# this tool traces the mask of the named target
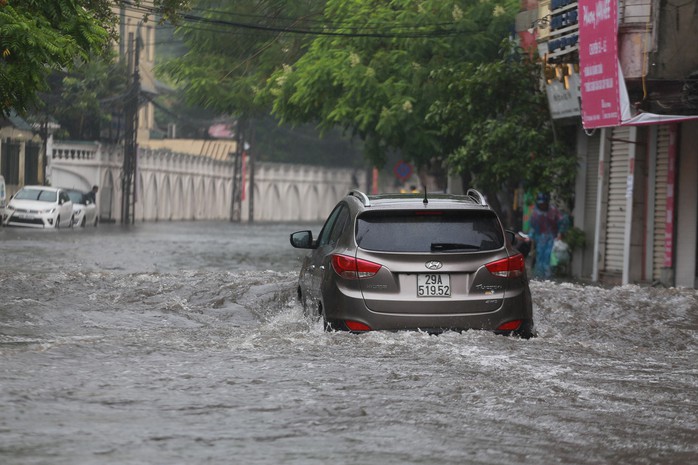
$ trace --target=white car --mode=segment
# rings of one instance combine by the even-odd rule
[[[73,205],[73,224],[76,226],[84,227],[89,224],[96,227],[98,223],[97,209],[95,203],[82,191],[67,189],[66,191]]]
[[[44,186],[25,186],[9,199],[6,209],[7,216],[4,225],[9,226],[21,226],[39,228],[73,227],[73,205],[65,190],[57,188]]]

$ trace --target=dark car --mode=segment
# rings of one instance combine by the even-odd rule
[[[386,330],[420,330],[436,333],[450,330],[482,329],[529,338],[535,334],[531,298],[524,258],[512,245],[512,236],[504,231],[498,217],[479,192],[471,189],[466,196],[397,194],[370,196],[353,190],[333,209],[316,239],[310,230],[291,233],[290,240],[293,247],[310,250],[300,269],[298,296],[304,308],[322,318],[327,329],[355,331]]]

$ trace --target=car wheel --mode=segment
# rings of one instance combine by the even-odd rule
[[[98,226],[98,218],[96,215],[95,217],[93,226],[96,227]]]
[[[60,216],[58,216],[55,221],[54,227],[57,229],[61,228],[60,227]]]
[[[81,222],[80,227],[83,227],[83,229],[86,225],[86,219],[84,216]]]
[[[534,325],[533,321],[527,319],[518,330],[514,334],[519,337],[523,339],[528,339],[537,337],[538,335]]]
[[[74,216],[71,216],[69,226],[70,229],[71,227],[71,230],[74,226]]]

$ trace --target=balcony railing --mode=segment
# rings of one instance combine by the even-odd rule
[[[99,144],[92,144],[64,143],[58,142],[53,145],[51,156],[52,159],[75,160],[94,160],[96,157],[99,150]]]

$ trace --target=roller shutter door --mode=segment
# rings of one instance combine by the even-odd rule
[[[599,179],[599,154],[601,143],[601,131],[595,131],[593,136],[588,137],[586,155],[585,191],[584,206],[584,224],[582,225],[587,241],[587,245],[584,249],[583,253],[581,275],[590,277],[593,273],[594,253],[594,248],[593,243],[596,232],[596,224],[597,206]]]
[[[598,192],[598,181],[599,159],[600,143],[601,139],[600,135],[601,131],[595,131],[594,135],[588,138],[586,171],[585,194],[585,223],[584,227],[587,237],[592,238],[594,234]]]
[[[666,225],[667,182],[669,158],[669,126],[658,126],[657,145],[657,151],[655,189],[653,255],[653,280],[657,281],[661,280],[661,273],[664,261],[664,237]]]
[[[627,178],[629,170],[630,136],[630,129],[626,127],[616,127],[613,131],[609,169],[609,191],[606,224],[605,257],[604,272],[623,272],[623,257],[625,230],[626,208],[626,194]]]

